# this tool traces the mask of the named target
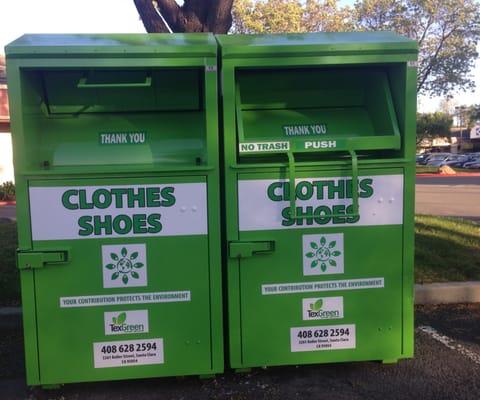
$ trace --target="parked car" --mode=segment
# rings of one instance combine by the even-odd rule
[[[430,157],[431,153],[427,152],[429,153],[425,152],[427,153],[417,154],[416,157],[416,163],[421,165],[425,165],[426,164],[426,160]]]
[[[433,166],[437,167],[442,166],[445,161],[450,155],[450,153],[436,153],[434,154],[433,154],[427,159],[426,164],[428,166]]]
[[[475,159],[474,159],[468,162],[464,163],[463,168],[472,169],[480,169],[480,157]]]
[[[472,160],[470,156],[464,155],[452,155],[448,157],[447,158],[441,165],[447,165],[451,167],[462,168],[464,164]]]
[[[420,165],[424,165],[427,163],[428,159],[432,154],[433,153],[427,152],[426,153],[420,154],[416,156],[416,163]]]

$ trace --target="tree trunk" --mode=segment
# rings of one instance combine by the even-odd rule
[[[231,26],[232,22],[231,10],[233,4],[233,0],[185,0],[183,6],[179,6],[175,0],[133,0],[139,14],[148,33],[161,32],[169,32],[168,26],[174,32],[202,32],[227,33]]]

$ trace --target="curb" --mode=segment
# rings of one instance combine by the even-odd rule
[[[16,201],[0,201],[0,206],[14,206],[16,205]]]
[[[416,177],[436,177],[440,178],[447,177],[480,177],[480,173],[476,172],[469,173],[467,172],[458,172],[460,173],[451,174],[431,173],[420,173],[416,174]]]
[[[466,282],[450,282],[442,283],[420,284],[415,284],[415,304],[440,304],[463,303],[476,303],[480,302],[480,281],[468,281]]]
[[[438,304],[471,303],[480,303],[480,281],[468,281],[466,282],[451,282],[441,283],[419,284],[415,284],[415,305]],[[0,316],[22,315],[22,307],[0,307]]]

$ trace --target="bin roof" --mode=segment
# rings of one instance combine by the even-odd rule
[[[119,55],[126,56],[130,55],[143,56],[162,55],[176,57],[216,56],[217,45],[212,34],[204,33],[170,34],[154,33],[156,34],[25,34],[5,47],[6,56],[23,57],[42,57],[46,56],[93,55],[101,56],[110,55]]]
[[[335,33],[313,33],[291,34],[265,34],[243,35],[216,35],[217,39],[221,46],[222,56],[226,58],[238,58],[246,56],[265,57],[279,56],[279,57],[299,55],[332,54],[339,54],[346,53],[351,54],[368,52],[376,54],[409,53],[416,55],[418,50],[417,42],[392,32],[337,32]]]

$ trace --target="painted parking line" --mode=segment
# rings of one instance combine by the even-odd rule
[[[437,330],[432,327],[428,326],[420,326],[416,329],[425,333],[435,340],[441,343],[445,346],[450,349],[458,352],[472,361],[480,366],[480,354],[474,352],[466,348],[451,338],[438,332]]]

